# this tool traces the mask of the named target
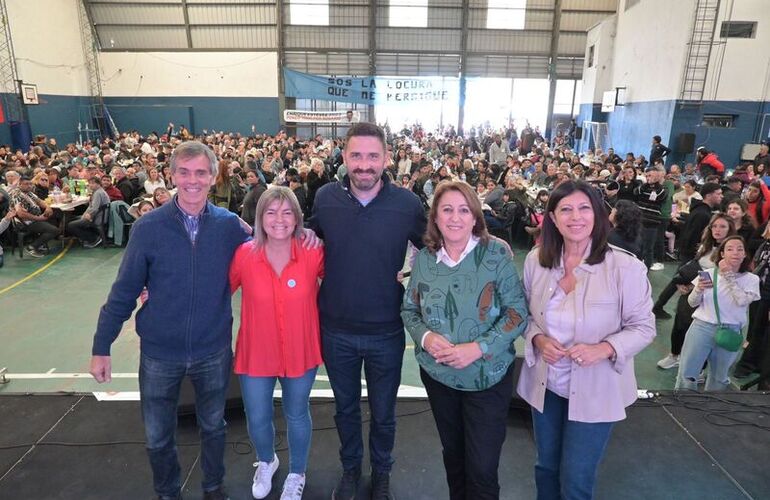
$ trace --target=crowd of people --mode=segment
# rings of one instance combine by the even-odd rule
[[[770,163],[766,145],[752,165],[737,166],[730,177],[714,153],[700,148],[696,164],[665,165],[669,149],[653,137],[650,155],[593,150],[579,156],[564,139],[550,144],[538,134],[477,129],[472,134],[430,133],[417,126],[395,133],[368,123],[353,124],[345,139],[312,138],[303,141],[286,134],[244,136],[216,131],[194,136],[184,128],[141,136],[136,130],[96,144],[70,145],[60,151],[43,137],[28,154],[0,149],[0,168],[9,186],[0,232],[14,219],[40,229],[29,253],[61,234],[58,226],[46,222],[53,214],[30,174],[67,191],[70,179],[87,179],[92,199],[83,217],[69,223],[66,230],[89,246],[98,242],[88,230],[104,201],[124,202],[136,216],[119,273],[100,315],[92,351],[91,372],[100,383],[111,378],[110,347],[143,294],[136,327],[141,336],[140,391],[155,491],[160,498],[178,498],[180,481],[174,434],[179,383],[188,376],[196,390],[205,499],[223,498],[224,398],[230,370],[239,375],[257,464],[251,491],[256,499],[268,496],[279,463],[274,444],[272,390],[280,381],[288,432],[290,464],[281,499],[302,498],[312,429],[308,397],[319,365],[324,364],[334,394],[342,473],[331,497],[354,499],[362,474],[361,368],[366,375],[371,421],[369,439],[372,499],[393,499],[390,483],[396,427],[395,408],[407,331],[414,340],[416,357],[438,429],[451,498],[499,498],[497,470],[505,432],[505,417],[513,389],[514,339],[525,337],[525,361],[516,391],[531,405],[537,446],[535,482],[542,497],[591,498],[597,470],[612,428],[636,398],[633,357],[654,340],[656,316],[666,316],[665,303],[679,293],[670,354],[658,364],[663,369],[678,367],[677,389],[697,389],[701,368],[707,363],[706,391],[724,388],[740,347],[732,349],[747,322],[750,341],[738,368],[762,371],[760,384],[770,383],[766,330],[770,296],[769,196],[765,172]],[[662,269],[665,260],[681,263],[673,280],[653,305],[647,273]],[[241,324],[233,355],[230,294],[242,288]],[[512,260],[511,245],[531,247],[520,279]],[[400,273],[411,245],[415,249],[406,291]]]

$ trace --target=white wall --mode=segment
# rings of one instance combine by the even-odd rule
[[[141,52],[103,52],[99,54],[104,96],[119,97],[193,96],[218,97],[278,97],[277,53],[273,52]]]
[[[770,2],[766,0],[722,0],[714,42],[725,42],[713,46],[710,61],[709,72],[704,96],[705,100],[770,100],[770,50]],[[719,37],[722,21],[726,20],[739,21],[757,21],[756,37],[752,39],[730,38],[723,39]]]
[[[630,101],[637,102],[678,99],[680,94],[688,40],[689,42],[694,9],[694,0],[643,0],[626,11],[624,0],[619,5],[612,80],[613,87],[627,87],[626,99]]]
[[[587,34],[586,50],[584,58],[583,81],[580,103],[584,104],[601,103],[604,91],[613,89],[612,82],[612,72],[615,49],[615,44],[617,20],[617,15],[613,15],[590,29]],[[590,46],[594,46],[594,63],[592,67],[588,68],[589,57],[588,57]]]
[[[89,95],[87,70],[83,53],[77,6],[78,0],[5,0],[7,9],[19,78],[26,83],[37,84],[39,94],[70,95]]]

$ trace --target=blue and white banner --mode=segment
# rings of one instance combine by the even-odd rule
[[[326,124],[337,123],[356,123],[360,121],[360,112],[355,110],[331,111],[316,111],[294,110],[284,110],[284,122],[311,123],[322,123]]]
[[[383,77],[323,76],[308,74],[284,68],[285,96],[303,99],[313,99],[372,105],[377,104],[412,104],[422,102],[438,102],[456,99],[457,78],[437,77]]]

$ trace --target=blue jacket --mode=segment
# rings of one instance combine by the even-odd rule
[[[248,238],[235,215],[209,203],[201,216],[196,243],[192,243],[185,228],[181,212],[174,202],[170,202],[143,216],[135,223],[116,279],[105,304],[101,309],[92,349],[93,355],[109,355],[111,345],[136,306],[136,300],[145,286],[150,296],[136,314],[136,330],[141,340],[141,349],[144,354],[157,359],[169,361],[189,361],[203,358],[230,346],[232,341],[232,322],[231,299],[228,274],[231,260],[237,247]]]
[[[418,248],[423,248],[422,238],[426,227],[425,213],[419,198],[410,191],[392,185],[387,175],[383,175],[383,186],[376,197],[364,206],[349,192],[349,179],[324,185],[317,192],[309,225],[325,242],[325,274],[319,294],[319,308],[323,327],[337,331],[368,334],[391,333],[404,327],[399,312],[404,289],[396,278],[405,261],[408,240]]]

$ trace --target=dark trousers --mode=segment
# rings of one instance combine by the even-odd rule
[[[405,335],[403,329],[387,334],[367,334],[333,331],[322,325],[322,349],[325,366],[334,395],[336,408],[335,421],[341,444],[339,452],[343,468],[349,470],[360,468],[363,456],[362,422],[360,405],[361,395],[361,370],[363,366],[367,386],[368,400],[371,416],[369,438],[369,447],[371,466],[374,472],[389,473],[393,465],[392,452],[395,441],[396,424],[395,411],[396,399],[401,378],[401,370],[405,345]]]
[[[506,434],[506,419],[513,391],[513,364],[502,380],[493,386],[481,391],[462,391],[454,389],[434,380],[421,369],[419,374],[426,389],[442,445],[442,451],[451,500],[483,500],[499,498],[498,468],[501,450]]]
[[[687,331],[692,323],[692,315],[696,309],[690,306],[687,299],[688,295],[680,295],[677,302],[677,307],[671,333],[671,354],[679,356],[681,353]]]
[[[752,370],[755,370],[762,367],[763,361],[767,356],[768,340],[768,314],[770,311],[770,300],[762,299],[752,303],[749,307],[749,319],[747,335],[748,346],[744,351],[738,364]]]
[[[648,270],[655,261],[654,253],[656,242],[659,232],[659,225],[653,226],[643,226],[642,231],[642,246],[643,260]]]
[[[568,420],[569,401],[546,389],[543,412],[532,409],[533,425],[537,450],[537,459],[535,469],[535,477],[538,500],[589,500],[593,498],[594,488],[598,466],[602,459],[609,439],[613,423],[587,423]]]
[[[51,240],[57,237],[60,233],[59,228],[45,221],[36,221],[26,226],[27,231],[37,235],[36,239],[30,244],[34,247],[37,248],[41,247]]]
[[[200,430],[200,453],[203,491],[214,491],[222,485],[225,473],[224,456],[226,425],[224,417],[226,394],[232,368],[232,352],[229,347],[220,352],[199,360],[174,362],[154,359],[142,353],[140,357],[139,380],[142,413],[145,429],[147,451],[152,469],[155,492],[162,497],[177,498],[180,492],[181,482],[176,443],[177,409],[182,379],[189,377],[195,392],[195,406],[197,422]]]
[[[654,304],[654,309],[663,309],[671,298],[676,294],[678,290],[676,285],[673,281],[669,281],[669,282],[666,286],[661,292],[658,298]]]
[[[658,231],[653,249],[654,251],[654,260],[657,262],[664,262],[666,254],[666,241],[665,234],[668,223],[669,222],[665,221],[658,226],[657,231]]]
[[[99,237],[99,231],[96,225],[92,222],[81,217],[68,223],[67,226],[67,232],[71,235],[79,239],[81,242],[92,243]]]

